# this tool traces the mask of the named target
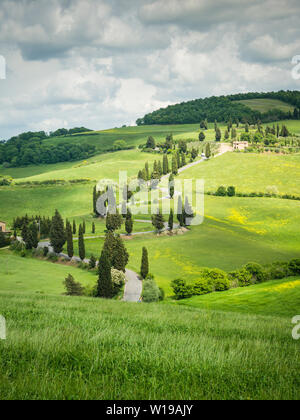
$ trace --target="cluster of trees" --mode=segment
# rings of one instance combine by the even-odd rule
[[[13,182],[13,178],[9,176],[5,176],[0,174],[0,186],[10,186]]]
[[[194,213],[192,207],[189,202],[188,197],[185,198],[185,201],[183,205],[182,195],[178,197],[177,212],[176,217],[178,221],[180,227],[186,227],[190,226],[194,217]],[[152,215],[152,223],[156,230],[160,233],[165,227],[165,220],[163,214],[159,208],[156,213],[156,214]],[[168,228],[171,232],[174,227],[174,212],[171,208],[168,220]],[[174,196],[170,194],[171,198]]]
[[[2,230],[0,230],[0,248],[2,248],[8,246],[10,243],[10,239],[6,236]]]
[[[29,226],[29,225],[34,224],[38,227],[39,236],[42,237],[46,237],[50,234],[51,224],[52,223],[50,218],[38,215],[34,216],[29,216],[26,214],[25,216],[14,218],[12,226],[15,232],[15,237],[16,235],[16,231],[22,231],[26,225],[28,230]]]
[[[70,130],[63,128],[59,129],[53,132],[50,132],[49,137],[54,137],[67,136],[82,133],[86,132],[90,132],[93,131],[84,127],[74,127],[76,128],[68,129]]]
[[[227,121],[231,118],[235,120],[251,123],[256,123],[259,119],[263,122],[295,118],[299,119],[300,113],[300,95],[299,91],[279,91],[281,92],[261,93],[255,93],[241,94],[217,97],[213,97],[185,102],[154,111],[137,120],[137,125],[172,124],[179,124],[198,123],[199,121],[214,122],[215,120],[219,122]],[[263,113],[253,110],[247,106],[236,101],[250,99],[262,99],[265,98],[277,99],[293,105],[295,109],[294,113],[282,111],[278,109],[273,109],[267,112]]]
[[[171,285],[173,289],[175,297],[178,300],[188,298],[194,295],[203,295],[211,293],[215,291],[221,292],[231,288],[246,287],[255,284],[277,279],[282,279],[291,276],[296,276],[300,274],[300,259],[294,259],[288,262],[276,262],[265,266],[255,263],[249,263],[239,270],[228,273],[218,269],[204,269],[201,274],[200,278],[193,282],[189,283],[182,279],[177,279],[172,281]]]
[[[34,139],[30,141],[18,144],[10,141],[1,145],[0,146],[0,163],[7,167],[16,167],[41,164],[52,164],[62,162],[81,160],[94,156],[96,152],[96,148],[94,145],[82,144],[61,143],[57,145],[44,144],[39,141]]]
[[[99,261],[98,268],[98,279],[96,296],[98,297],[111,299],[114,296],[119,292],[119,288],[114,287],[114,284],[112,280],[112,269],[124,272],[128,263],[129,259],[129,255],[121,238],[119,235],[116,235],[112,232],[107,232],[106,237]]]
[[[171,160],[171,164],[166,153],[164,155],[162,160],[155,160],[153,165],[153,169],[151,171],[147,161],[144,168],[138,172],[138,179],[146,181],[153,180],[160,180],[162,176],[171,173],[174,175],[178,175],[178,169],[179,169],[187,165],[187,143],[183,141],[179,142],[179,146],[177,150],[173,152]],[[193,147],[190,153],[190,161],[195,160],[199,153],[199,150]]]

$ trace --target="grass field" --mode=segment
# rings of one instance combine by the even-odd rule
[[[95,274],[69,266],[62,265],[31,258],[22,258],[18,255],[13,254],[10,250],[0,250],[0,265],[1,291],[14,291],[18,293],[45,294],[63,294],[65,291],[63,284],[64,279],[70,274],[84,286],[94,285],[97,280]]]
[[[70,179],[88,177],[98,179],[104,171],[107,178],[107,172],[113,171],[113,176],[115,176],[114,171],[122,165],[123,169],[130,162],[128,168],[129,172],[133,163],[132,172],[138,168],[134,165],[139,161],[154,160],[153,156],[149,154],[145,155],[135,150],[104,154],[105,150],[112,147],[115,140],[124,140],[130,146],[138,146],[146,143],[147,138],[152,135],[158,143],[163,141],[168,134],[173,133],[175,140],[184,139],[198,140],[200,129],[199,124],[188,124],[184,125],[131,127],[101,131],[86,135],[53,138],[45,141],[55,145],[63,142],[82,143],[88,143],[95,144],[99,153],[104,153],[88,159],[86,165],[82,165],[82,162],[73,162],[61,163],[50,165],[30,166],[23,168],[3,168],[0,164],[0,173],[4,175],[9,175],[16,179],[24,181],[24,178],[32,178],[32,180],[59,179]],[[289,121],[279,121],[278,124],[285,124],[292,133],[300,134],[300,121],[291,120]],[[206,136],[206,140],[215,141],[214,124],[210,123],[209,130],[205,132]],[[226,128],[226,124],[219,124],[223,135]],[[243,126],[239,126],[238,133],[244,132]],[[113,161],[115,165],[110,164]]]
[[[249,100],[246,100],[236,101],[243,104],[249,107],[255,111],[260,111],[258,112],[264,113],[269,111],[273,109],[278,109],[284,112],[289,112],[290,110],[293,114],[294,108],[294,107],[282,101],[274,99],[253,99]]]
[[[238,268],[251,261],[266,263],[278,260],[288,260],[299,255],[300,247],[298,236],[300,217],[300,203],[287,200],[252,198],[226,198],[205,196],[205,220],[202,225],[192,227],[190,232],[183,235],[158,237],[154,234],[138,236],[126,241],[126,246],[130,254],[129,268],[139,272],[142,246],[146,246],[149,252],[150,270],[155,276],[158,283],[168,294],[172,293],[170,287],[170,281],[176,278],[196,279],[202,267],[217,267],[228,271]],[[103,239],[86,240],[87,255],[99,255],[103,245]]]
[[[256,315],[265,315],[285,317],[292,319],[295,315],[300,313],[300,278],[293,277],[282,280],[278,280],[244,288],[239,288],[220,293],[214,293],[204,296],[196,296],[175,303],[182,305],[186,305],[194,308],[198,308],[208,310],[216,310],[220,311],[244,313]]]
[[[74,298],[12,293],[0,291],[0,308],[7,321],[7,341],[0,341],[0,399],[132,399],[136,400],[161,399],[300,399],[299,370],[300,366],[299,343],[291,338],[292,327],[291,320],[287,318],[210,311],[167,305],[141,305],[99,300],[90,298]]]
[[[125,239],[130,256],[128,268],[140,272],[142,247],[146,246],[149,253],[150,271],[168,296],[163,304],[133,304],[89,298],[70,298],[62,295],[64,288],[62,282],[69,273],[86,287],[96,284],[96,275],[77,268],[17,255],[8,250],[0,250],[0,313],[7,319],[7,341],[0,340],[0,399],[238,399],[300,399],[300,365],[299,342],[293,340],[291,318],[300,313],[300,278],[291,278],[175,302],[170,299],[172,293],[170,282],[177,278],[196,280],[202,267],[217,267],[229,272],[249,262],[269,263],[299,257],[300,202],[280,199],[215,197],[205,195],[205,222],[182,235],[172,236],[148,234]],[[268,186],[277,186],[279,193],[299,194],[300,166],[299,156],[284,156],[230,153],[186,170],[178,179],[205,179],[206,191],[214,191],[221,185],[234,185],[239,192],[265,192]],[[86,237],[91,235],[91,222],[96,222],[96,235],[104,234],[105,221],[92,218],[92,189],[95,184],[93,183],[43,187],[14,186],[0,189],[0,218],[10,223],[14,217],[28,213],[52,216],[57,207],[64,218],[87,223]],[[142,153],[138,149],[110,154],[100,154],[86,161],[22,168],[0,169],[0,173],[9,174],[20,182],[54,179],[118,179],[119,170],[128,170],[129,177],[135,176],[148,160],[150,164],[160,156]],[[137,146],[152,134],[158,142],[172,131],[175,138],[198,139],[199,125],[181,126],[133,127],[103,131],[95,134],[52,139],[48,142],[94,142],[101,153],[116,140],[123,139],[130,145]],[[99,256],[103,245],[103,238],[85,240],[87,255]],[[153,230],[150,222],[134,224],[134,232]],[[300,121],[291,121],[286,123],[293,133],[300,133]],[[212,124],[206,138],[215,139]],[[74,251],[78,255],[77,242]]]
[[[246,193],[257,192],[261,192],[265,193],[267,188],[271,186],[277,187],[279,193],[300,195],[300,190],[299,186],[300,178],[300,155],[279,155],[232,153],[226,153],[226,154],[191,168],[183,172],[177,179],[205,179],[205,190],[213,192],[217,191],[218,187],[223,185],[228,187],[232,185],[236,187],[238,192]]]

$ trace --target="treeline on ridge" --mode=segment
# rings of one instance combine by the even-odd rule
[[[197,123],[202,120],[222,122],[231,119],[254,124],[258,121],[265,122],[295,118],[299,119],[300,99],[300,91],[278,91],[280,92],[260,93],[248,93],[225,96],[205,98],[206,99],[198,99],[162,108],[151,113],[147,114],[136,122],[138,126],[144,125],[173,124],[188,124]],[[264,113],[254,110],[247,106],[236,101],[251,99],[277,99],[294,106],[296,112],[286,112],[275,108]]]
[[[23,133],[17,136],[11,138],[5,142],[4,141],[0,142],[0,163],[7,167],[14,167],[25,166],[35,164],[46,164],[86,159],[96,154],[96,148],[94,145],[86,144],[74,144],[66,142],[62,142],[56,145],[45,143],[50,137],[68,135],[88,130],[83,127],[68,130],[64,129],[60,129],[48,135],[44,131]]]

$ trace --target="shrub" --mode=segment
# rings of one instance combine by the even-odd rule
[[[205,277],[209,283],[213,285],[215,291],[222,291],[227,290],[230,288],[230,284],[227,273],[219,269],[211,269],[206,271]]]
[[[242,270],[237,270],[230,273],[229,272],[229,277],[231,280],[233,287],[246,287],[251,285],[252,283],[253,285],[253,278],[252,274],[245,269],[240,269]]]
[[[196,295],[204,295],[213,292],[214,288],[212,284],[206,279],[200,278],[194,283],[193,290],[193,294]]]
[[[49,261],[53,262],[57,262],[58,260],[58,256],[54,253],[49,253],[47,257]]]
[[[165,293],[164,289],[160,288],[159,287],[160,293],[160,295],[159,300],[162,301],[165,299]]]
[[[95,256],[93,255],[91,255],[89,262],[89,267],[90,269],[94,269],[96,266],[96,261],[97,263]]]
[[[269,268],[269,273],[270,279],[282,279],[284,278],[292,275],[292,272],[289,267],[289,263],[283,262],[274,262]]]
[[[231,187],[228,187],[227,191],[227,195],[230,197],[234,197],[236,194],[236,190],[234,186],[229,186]]]
[[[220,186],[217,191],[216,194],[218,196],[225,196],[227,195],[227,191],[225,187],[224,186]]]
[[[111,275],[113,287],[113,292],[114,296],[118,294],[120,290],[123,286],[125,283],[126,279],[125,275],[123,271],[115,270],[117,269],[112,268],[111,271]]]
[[[294,259],[290,261],[288,265],[289,269],[293,275],[299,275],[300,273],[300,259]]]
[[[143,301],[147,303],[155,302],[159,301],[161,294],[160,290],[156,284],[154,280],[146,280],[144,281],[143,294]]]
[[[84,291],[84,289],[81,284],[75,281],[72,275],[69,274],[67,278],[65,279],[63,283],[66,289],[66,295],[69,296],[82,296]]]
[[[43,256],[46,257],[47,257],[47,256],[49,252],[49,248],[48,247],[44,247],[43,250]]]
[[[254,263],[249,263],[243,268],[251,274],[253,279],[253,283],[260,283],[266,281],[268,278],[267,272],[263,268],[260,264]]]
[[[175,296],[176,300],[179,300],[184,299],[190,297],[193,295],[193,287],[189,285],[186,284],[185,280],[180,279],[176,279],[171,282],[171,286],[173,289]]]

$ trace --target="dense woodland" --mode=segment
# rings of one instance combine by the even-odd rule
[[[48,135],[43,131],[39,132],[31,132],[23,133],[10,139],[6,142],[0,142],[0,164],[4,164],[6,166],[11,166],[15,167],[36,164],[48,164],[69,161],[74,161],[88,158],[92,156],[96,153],[96,149],[94,145],[90,145],[86,144],[82,145],[66,143],[62,142],[58,145],[45,144],[45,140],[55,136],[65,136],[87,131],[89,130],[83,127],[68,130],[64,129],[60,129]]]
[[[258,121],[265,122],[295,118],[299,120],[300,98],[300,91],[279,91],[281,92],[261,93],[249,93],[207,98],[194,100],[170,106],[166,108],[155,111],[146,115],[142,118],[137,120],[137,125],[172,124],[188,124],[197,123],[202,120],[206,120],[211,123],[215,121],[222,122],[231,119],[252,124]],[[273,109],[265,113],[253,110],[247,106],[235,101],[255,99],[265,99],[267,98],[280,100],[295,107],[294,113],[289,112],[287,113],[277,109]]]

